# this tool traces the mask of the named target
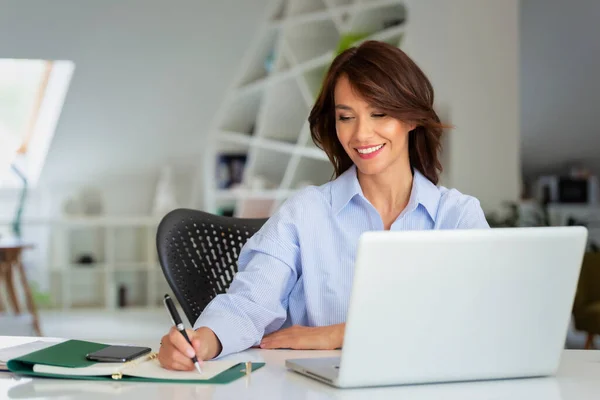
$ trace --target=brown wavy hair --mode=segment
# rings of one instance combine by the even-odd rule
[[[418,66],[400,49],[386,43],[377,41],[366,41],[359,46],[347,49],[334,59],[327,73],[320,93],[308,117],[312,139],[317,146],[324,150],[334,167],[334,178],[338,177],[353,165],[352,161],[337,138],[335,112],[334,90],[340,76],[346,75],[354,90],[370,105],[383,111],[392,117],[402,121],[416,123],[416,128],[409,132],[409,157],[411,167],[417,169],[433,183],[437,185],[442,168],[439,158],[441,147],[441,135],[446,126],[442,123],[433,108],[434,98],[434,90],[429,80]]]

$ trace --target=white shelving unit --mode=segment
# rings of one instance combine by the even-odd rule
[[[157,259],[156,242],[156,232],[160,219],[149,217],[77,217],[70,218],[24,220],[25,229],[42,230],[49,239],[47,256],[48,288],[53,308],[71,309],[76,308],[96,308],[115,309],[119,307],[119,287],[126,287],[126,307],[155,307],[161,305],[162,296],[170,291]],[[85,255],[93,257],[93,264],[80,263],[80,258]]]
[[[126,307],[146,306],[151,307],[160,305],[165,291],[170,292],[157,259],[156,244],[156,229],[160,221],[153,217],[89,218],[77,219],[61,219],[52,223],[52,238],[50,262],[50,291],[57,306],[66,309],[81,307],[103,307],[110,310],[119,307],[119,290],[126,287]],[[95,259],[95,264],[78,264],[78,259],[84,254],[91,254]]]
[[[273,0],[269,7],[264,25],[248,52],[211,128],[211,146],[204,169],[204,203],[207,210],[218,213],[225,207],[234,207],[236,216],[251,217],[265,217],[271,215],[279,204],[297,190],[308,184],[320,185],[331,179],[333,170],[326,155],[312,143],[307,120],[309,112],[320,90],[322,80],[342,40],[349,35],[367,35],[363,40],[375,39],[399,46],[403,35],[406,10],[401,0]],[[219,156],[228,153],[245,154],[247,158],[241,188],[218,188],[215,178]],[[265,183],[257,186],[256,181]]]

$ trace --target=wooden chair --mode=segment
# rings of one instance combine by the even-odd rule
[[[14,278],[15,273],[19,273],[20,281],[25,296],[27,308],[32,317],[33,323],[33,329],[38,336],[42,336],[36,307],[21,259],[24,250],[34,247],[19,240],[0,240],[0,282],[5,284],[8,300],[15,314],[21,314],[22,309],[18,298]],[[4,311],[3,309],[2,302],[0,302],[0,312]]]

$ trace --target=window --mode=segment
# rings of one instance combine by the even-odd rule
[[[10,168],[11,163],[16,166],[27,179],[29,186],[35,186],[42,170],[46,155],[50,145],[74,68],[73,62],[65,61],[58,61],[15,59],[0,59],[0,187],[20,187],[22,183],[18,176]]]

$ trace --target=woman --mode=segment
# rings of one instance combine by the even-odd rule
[[[312,139],[326,152],[334,167],[336,179],[319,187],[308,187],[293,195],[245,245],[238,260],[239,269],[227,294],[217,296],[205,309],[189,333],[193,349],[174,328],[162,338],[159,360],[166,369],[193,370],[191,358],[194,354],[205,360],[258,346],[262,348],[333,349],[342,347],[345,321],[352,281],[356,245],[360,234],[370,230],[404,230],[489,228],[477,199],[436,185],[441,167],[438,157],[443,126],[433,108],[434,96],[431,84],[416,64],[401,49],[379,42],[369,41],[356,48],[347,49],[334,60],[328,72],[321,92],[309,116]]]

